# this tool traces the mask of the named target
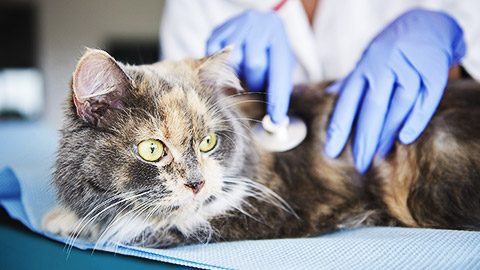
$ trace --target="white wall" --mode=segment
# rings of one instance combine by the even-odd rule
[[[77,60],[82,54],[85,47],[104,48],[108,39],[138,39],[145,40],[158,39],[158,34],[160,19],[164,2],[164,0],[36,0],[1,0],[5,2],[31,2],[36,4],[39,12],[38,38],[39,44],[38,60],[41,71],[44,76],[46,103],[46,107],[43,118],[56,129],[61,125],[62,105],[69,90],[69,82]]]

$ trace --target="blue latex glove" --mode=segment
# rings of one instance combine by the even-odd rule
[[[412,143],[423,131],[437,108],[447,82],[449,67],[458,62],[465,55],[465,47],[462,30],[453,18],[442,12],[415,9],[400,16],[375,37],[363,54],[355,69],[344,79],[334,84],[327,90],[340,93],[327,132],[327,143],[325,149],[327,156],[334,158],[340,154],[346,143],[355,120],[356,121],[353,154],[356,166],[359,172],[364,173],[368,168],[376,152],[382,157],[386,155],[393,145],[397,135],[401,143],[406,144]]]
[[[207,42],[207,54],[213,53],[231,44],[235,44],[232,52],[231,59],[232,64],[241,80],[245,82],[250,91],[265,91],[267,95],[267,113],[271,116],[273,123],[279,123],[283,120],[287,113],[290,97],[293,87],[292,76],[293,68],[295,64],[295,58],[289,44],[286,32],[283,23],[278,14],[274,12],[262,12],[249,10],[229,20],[225,23],[214,30],[211,36]]]

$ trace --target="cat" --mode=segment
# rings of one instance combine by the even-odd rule
[[[376,157],[366,174],[359,174],[355,168],[349,143],[337,159],[327,158],[323,152],[329,120],[337,95],[325,92],[327,82],[298,85],[293,91],[289,113],[305,119],[309,132],[304,142],[290,151],[277,153],[267,152],[254,139],[249,127],[266,112],[263,95],[245,92],[228,61],[230,47],[223,50],[201,59],[187,59],[180,61],[164,61],[149,65],[136,66],[119,63],[105,51],[89,49],[79,61],[73,76],[53,180],[61,204],[43,216],[42,227],[46,232],[68,237],[71,244],[79,237],[103,244],[120,244],[159,248],[171,247],[189,244],[252,239],[311,237],[339,230],[367,226],[397,226],[473,230],[480,230],[480,99],[480,84],[473,81],[450,82],[434,116],[421,136],[409,146],[397,143],[385,158]]]

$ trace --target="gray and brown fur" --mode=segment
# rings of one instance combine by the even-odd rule
[[[459,82],[450,84],[434,117],[420,137],[410,145],[397,144],[384,159],[376,158],[368,171],[363,175],[356,172],[348,145],[337,159],[328,159],[323,152],[326,137],[326,130],[336,97],[324,91],[326,84],[299,85],[295,88],[289,112],[306,120],[309,132],[305,141],[295,149],[282,153],[268,153],[254,142],[249,126],[254,122],[249,120],[263,115],[264,103],[254,95],[243,93],[239,82],[226,63],[229,48],[214,55],[198,60],[192,59],[176,62],[166,61],[146,66],[128,66],[117,62],[103,51],[89,50],[80,61],[74,74],[58,156],[54,180],[61,206],[51,211],[42,221],[46,231],[72,237],[72,241],[79,236],[99,241],[158,247],[167,247],[201,242],[313,236],[341,229],[363,226],[381,225],[480,230],[480,90],[477,82]],[[142,161],[134,149],[139,142],[149,139],[161,140],[167,149],[164,157],[155,163]],[[212,152],[202,153],[198,150],[199,142],[211,132],[215,132],[219,140]],[[203,180],[205,185],[196,195],[186,186],[189,182]]]

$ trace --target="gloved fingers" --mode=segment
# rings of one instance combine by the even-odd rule
[[[408,60],[401,54],[396,63],[395,69],[396,81],[389,107],[381,135],[377,151],[380,157],[384,157],[390,150],[397,137],[398,133],[414,104],[420,90],[421,84],[421,79],[418,73]]]
[[[354,71],[344,80],[342,89],[337,100],[327,131],[327,141],[325,147],[325,153],[328,157],[333,158],[337,157],[343,149],[347,141],[352,128],[355,117],[367,83],[364,77],[358,72]]]
[[[245,45],[248,41],[247,36],[250,31],[251,25],[247,22],[243,22],[242,19],[244,15],[241,14],[222,25],[215,30],[207,42],[207,54],[213,53],[229,45],[233,45],[233,49],[229,57],[229,61],[230,65],[234,68],[239,78],[243,78],[244,74],[244,55]]]
[[[233,49],[230,55],[229,60],[232,65],[236,70],[239,76],[243,78],[245,74],[245,51],[247,44],[253,43],[251,42],[253,41],[248,39],[250,28],[245,26],[241,26],[236,28],[236,32],[229,36],[224,39],[224,46],[233,45]]]
[[[388,153],[393,145],[397,137],[397,135],[401,127],[412,108],[414,104],[418,94],[418,90],[410,91],[408,90],[412,90],[398,84],[395,89],[391,102],[391,106],[387,115],[380,139],[378,149],[377,151],[380,157],[385,157]]]
[[[225,44],[225,40],[230,36],[235,33],[236,29],[237,31],[238,25],[237,18],[233,18],[215,29],[214,30],[207,41],[206,48],[206,54],[209,55],[214,53],[222,49],[226,46],[231,45],[229,44]]]
[[[245,28],[245,24],[242,24],[241,19],[243,14],[238,15],[238,16],[231,19],[227,21],[223,24],[214,29],[207,41],[207,56],[218,51],[231,44],[225,41],[230,37],[238,35],[238,32],[242,27]]]
[[[433,50],[425,51],[423,55],[427,61],[420,61],[418,54],[412,50],[411,55],[409,54],[409,60],[419,73],[421,78],[421,86],[419,94],[409,115],[399,133],[399,139],[402,143],[407,144],[412,143],[424,130],[434,113],[439,104],[447,83],[449,64],[449,58],[444,51],[438,50]]]
[[[404,144],[409,144],[416,140],[426,127],[432,117],[440,102],[447,82],[447,73],[442,77],[437,77],[435,82],[424,80],[419,94],[412,109],[406,121],[399,134],[399,140]]]
[[[265,37],[257,36],[250,36],[249,39],[256,42],[249,42],[245,44],[244,58],[244,73],[245,81],[250,91],[262,91],[265,89],[267,72],[269,68],[269,60],[268,54],[270,50],[269,46]],[[253,32],[252,35],[256,35]]]
[[[287,39],[282,42],[277,42],[270,47],[268,58],[269,63],[267,89],[267,112],[274,123],[279,123],[283,120],[287,113],[291,94],[293,89],[293,70],[295,63],[295,58],[290,48]]]
[[[337,93],[341,90],[343,85],[344,85],[345,81],[345,79],[341,79],[343,80],[338,80],[333,83],[327,87],[326,91],[329,93]]]
[[[364,173],[370,165],[376,152],[378,144],[385,120],[390,101],[395,79],[394,72],[382,70],[386,72],[377,73],[368,77],[368,83],[364,98],[360,108],[356,124],[355,136],[352,150],[357,170],[361,173]]]
[[[465,56],[467,50],[466,47],[463,37],[463,31],[459,30],[461,31],[458,35],[460,36],[453,45],[452,60],[451,66],[454,65],[459,64],[460,60]]]

